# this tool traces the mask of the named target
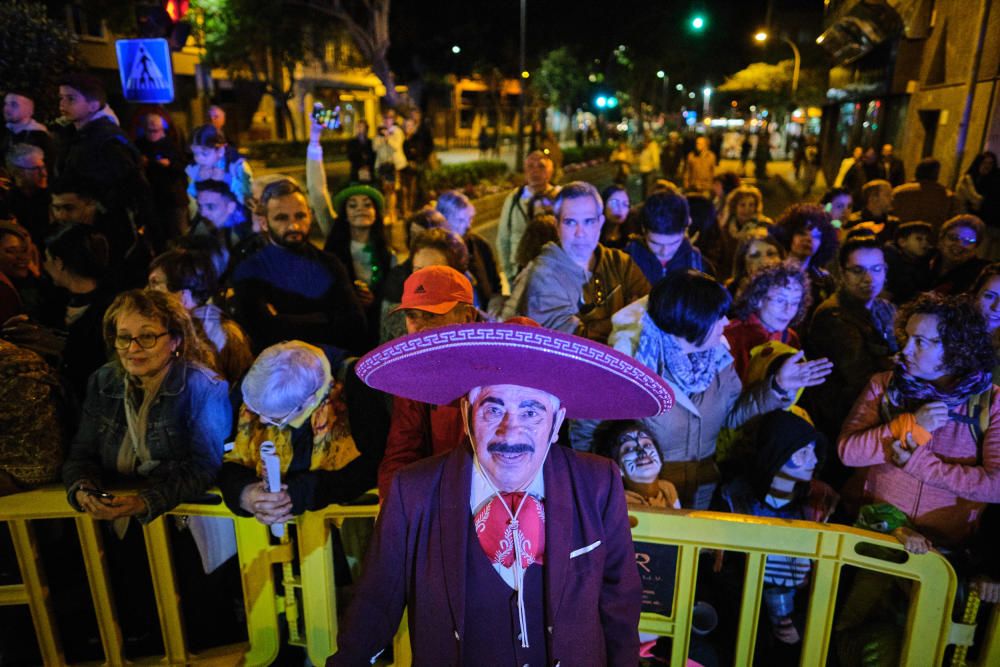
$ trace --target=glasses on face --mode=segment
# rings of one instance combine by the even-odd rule
[[[257,415],[262,424],[282,428],[286,426],[294,417],[302,412],[312,401],[318,390],[318,389],[309,393],[303,401],[281,417],[271,417],[266,415],[261,411],[252,406],[244,396],[244,402],[249,409]]]
[[[122,334],[116,336],[114,340],[114,347],[119,350],[128,350],[134,340],[143,349],[148,350],[153,348],[161,337],[169,335],[169,332],[163,332],[158,334],[148,333],[142,333],[137,336],[130,336]]]
[[[884,274],[887,268],[887,264],[878,264],[867,267],[863,266],[851,266],[844,269],[845,274],[857,279],[866,276],[864,275],[880,276]]]
[[[960,244],[964,246],[973,246],[978,242],[978,238],[974,235],[970,236],[963,235],[957,232],[951,232],[945,235],[945,238],[949,241]]]

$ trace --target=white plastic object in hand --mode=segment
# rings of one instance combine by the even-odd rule
[[[280,459],[276,454],[276,450],[272,441],[266,440],[260,444],[260,455],[266,483],[270,492],[275,493],[281,491],[280,470]],[[273,535],[279,538],[283,537],[285,532],[285,528],[284,524],[274,523],[270,528]]]

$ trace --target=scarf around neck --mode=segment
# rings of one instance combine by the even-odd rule
[[[992,383],[992,373],[984,371],[976,371],[965,376],[948,391],[940,390],[931,383],[913,376],[906,372],[902,365],[897,363],[893,371],[886,389],[886,395],[891,410],[898,413],[914,411],[924,404],[931,402],[944,402],[951,410],[966,402],[969,397],[979,394],[989,389]]]
[[[653,322],[648,313],[644,313],[638,347],[635,358],[664,378],[670,381],[688,396],[704,392],[718,373],[733,362],[733,357],[723,343],[707,350],[685,354],[674,336],[663,331]]]

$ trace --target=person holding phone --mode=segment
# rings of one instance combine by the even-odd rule
[[[185,500],[199,497],[212,483],[222,463],[223,444],[230,431],[232,417],[227,384],[216,372],[212,352],[196,334],[191,318],[177,297],[163,292],[135,290],[117,296],[102,320],[105,343],[116,351],[116,358],[90,376],[80,426],[74,438],[62,473],[71,506],[100,520],[132,518],[146,524]],[[102,488],[107,481],[142,487],[137,492],[109,493]]]

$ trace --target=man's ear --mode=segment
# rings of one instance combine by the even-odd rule
[[[462,397],[460,400],[460,410],[462,417],[464,430],[467,434],[471,434],[471,405],[466,397]]]
[[[555,444],[558,440],[560,428],[565,418],[566,412],[565,407],[560,407],[555,416],[553,422],[552,434],[550,440],[550,444]]]

